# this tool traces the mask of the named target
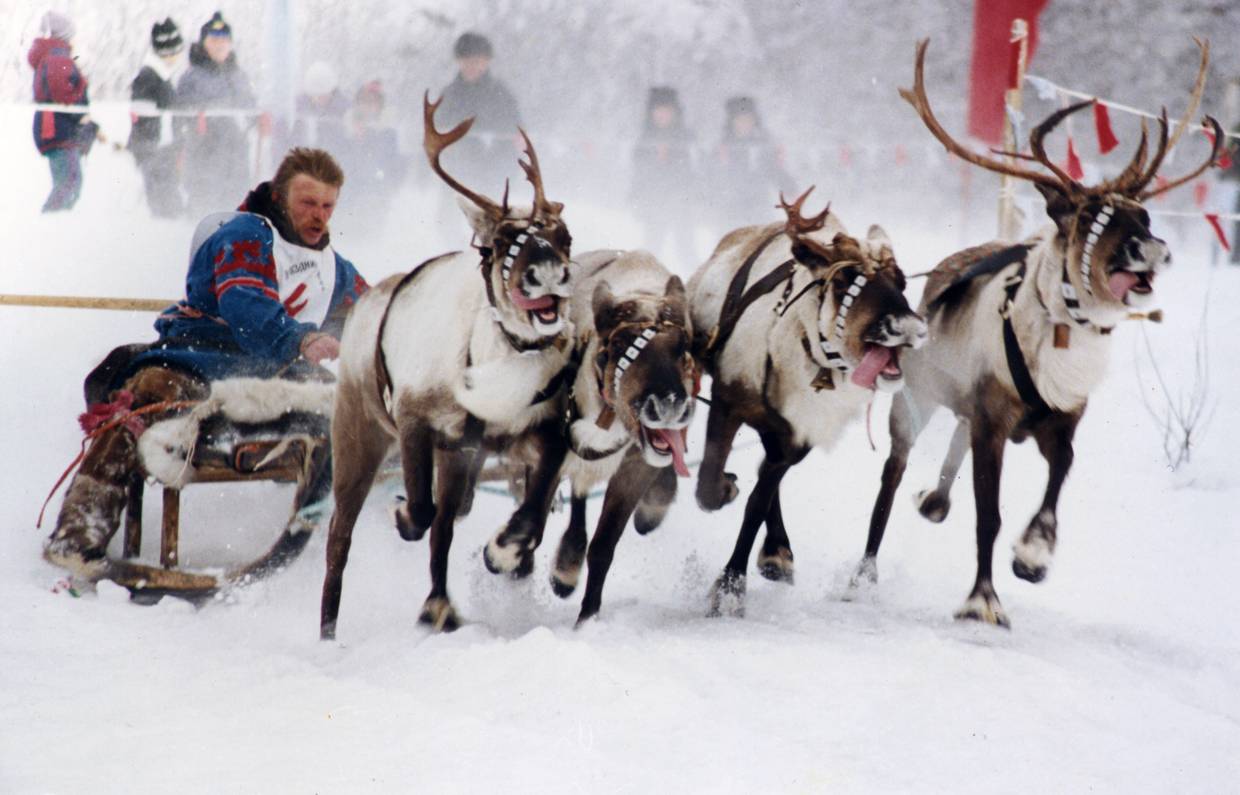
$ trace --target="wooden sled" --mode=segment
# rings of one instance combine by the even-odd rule
[[[202,603],[228,588],[253,582],[279,571],[298,557],[312,534],[330,515],[331,477],[329,417],[311,412],[292,412],[268,423],[241,423],[219,416],[209,418],[200,426],[190,459],[192,470],[183,483],[163,485],[159,567],[135,561],[141,550],[143,505],[148,471],[135,476],[129,486],[124,521],[121,559],[107,558],[99,575],[128,588],[134,601],[155,602],[167,594]],[[290,517],[270,549],[255,560],[218,573],[179,570],[180,500],[182,490],[194,483],[273,481],[297,484]]]

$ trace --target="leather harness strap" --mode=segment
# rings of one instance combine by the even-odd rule
[[[704,361],[711,362],[725,346],[742,314],[754,301],[771,290],[790,275],[796,260],[788,260],[748,289],[744,290],[750,273],[758,258],[773,241],[785,233],[782,228],[767,236],[747,257],[730,282],[717,325],[706,344],[701,356]]]
[[[461,252],[450,252],[420,263],[401,279],[393,290],[385,307],[380,323],[376,340],[376,350],[375,354],[379,399],[391,415],[391,408],[389,404],[392,398],[392,386],[383,348],[383,340],[388,319],[392,305],[400,291],[404,288],[429,265],[443,259],[453,256]]]
[[[1011,377],[1019,395],[1028,408],[1026,419],[1032,421],[1040,419],[1054,412],[1038,391],[1034,382],[1026,360],[1020,347],[1011,318],[1011,311],[1017,291],[1024,280],[1026,267],[1023,261],[1017,272],[1004,282],[1005,299],[1000,311],[1003,321],[1003,333],[1005,354]]]

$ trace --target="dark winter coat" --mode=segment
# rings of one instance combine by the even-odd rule
[[[469,117],[476,118],[469,134],[446,153],[445,162],[451,171],[470,185],[487,192],[502,191],[503,180],[515,169],[519,153],[515,144],[521,119],[516,99],[506,85],[488,72],[475,82],[469,84],[459,75],[443,90],[440,106],[436,114],[436,123],[446,129]]]
[[[131,102],[153,105],[155,109],[166,110],[175,106],[175,87],[170,77],[162,76],[156,64],[147,62],[142,68],[131,84]],[[133,123],[128,143],[128,147],[140,161],[155,150],[160,145],[162,119],[158,116],[138,116]],[[157,55],[150,58],[158,59]]]
[[[178,123],[185,147],[185,178],[192,211],[204,213],[223,210],[232,205],[229,197],[234,196],[249,182],[248,149],[244,131],[250,122],[235,117],[217,116],[180,119]],[[238,66],[234,52],[222,65],[212,61],[199,43],[190,47],[190,67],[176,86],[175,105],[179,108],[197,110],[254,108],[256,101],[249,79]]]
[[[326,321],[322,326],[297,320],[299,290],[282,303],[273,228],[285,244],[301,245],[286,216],[271,198],[270,183],[264,183],[250,193],[237,215],[208,237],[192,256],[186,283],[186,299],[166,310],[154,324],[161,337],[157,346],[139,356],[130,369],[157,364],[184,370],[206,380],[242,375],[270,378],[299,357],[301,342],[307,333],[321,329],[339,336],[345,310],[367,289],[367,284],[351,263],[334,252],[335,274]],[[326,238],[313,250],[323,252],[331,242]]]
[[[749,137],[725,136],[713,152],[706,167],[712,186],[710,199],[721,217],[729,226],[763,223],[772,219],[780,192],[789,193],[795,189],[784,167],[782,150],[761,127]]]
[[[35,40],[28,53],[28,62],[34,70],[33,89],[35,102],[71,105],[88,105],[87,81],[77,68],[68,43],[62,39],[40,38]],[[88,132],[82,125],[83,114],[43,111],[35,111],[33,123],[33,137],[39,152],[43,155],[52,150],[75,147],[89,148],[86,139]]]
[[[665,210],[677,214],[689,211],[687,204],[693,199],[696,188],[693,155],[694,137],[684,126],[660,128],[651,125],[644,132],[634,149],[632,183],[630,197],[639,215],[660,215]]]

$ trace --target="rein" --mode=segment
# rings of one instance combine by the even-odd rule
[[[110,405],[120,408],[106,421],[86,431],[78,454],[60,476],[46,498],[39,513],[35,528],[40,528],[46,508],[55,493],[86,456],[88,444],[108,431],[120,426],[124,426],[137,436],[142,432],[134,429],[143,427],[139,417],[159,411],[168,411],[194,407],[203,401],[163,401],[146,405],[136,409],[129,409],[128,404],[132,402],[132,394],[124,393],[129,395],[129,400],[122,403],[122,398]],[[87,423],[100,415],[89,411],[82,415],[84,430],[88,427]]]

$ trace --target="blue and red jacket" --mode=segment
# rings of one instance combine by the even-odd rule
[[[77,68],[68,43],[62,39],[40,38],[35,40],[28,54],[28,62],[34,70],[33,89],[35,102],[71,105],[84,105],[88,103],[86,79]],[[34,141],[40,153],[45,154],[49,151],[77,146],[81,143],[79,130],[83,114],[36,110],[33,123]]]
[[[346,311],[369,286],[350,262],[329,249],[328,236],[315,248],[302,247],[283,212],[271,198],[269,182],[251,192],[237,214],[212,233],[192,256],[186,283],[186,299],[166,310],[155,322],[161,340],[135,361],[135,367],[158,363],[186,370],[206,380],[242,375],[262,377],[274,376],[299,357],[301,342],[307,333],[321,330],[339,337]],[[334,278],[325,320],[320,323],[297,319],[307,306],[300,289],[294,290],[282,301],[276,247],[330,255],[334,260]]]

